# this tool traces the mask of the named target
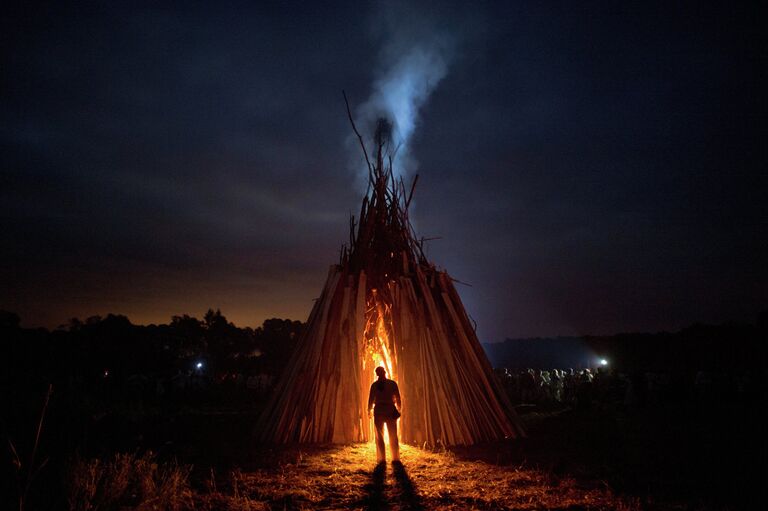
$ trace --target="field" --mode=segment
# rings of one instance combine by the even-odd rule
[[[407,445],[403,450],[402,466],[376,467],[373,445],[275,447],[258,445],[250,439],[254,416],[235,411],[189,410],[169,420],[121,425],[121,436],[130,440],[132,427],[144,449],[155,448],[143,465],[160,467],[144,477],[152,481],[90,483],[95,505],[102,491],[94,486],[126,487],[125,500],[111,508],[126,506],[150,509],[161,503],[168,509],[625,509],[748,509],[761,500],[760,469],[750,464],[765,458],[765,442],[748,443],[753,426],[740,421],[722,420],[705,423],[698,414],[655,409],[641,413],[612,410],[575,411],[565,408],[542,409],[533,407],[520,410],[530,432],[529,439],[432,452]],[[122,478],[131,468],[113,470]],[[142,465],[134,459],[130,466]]]

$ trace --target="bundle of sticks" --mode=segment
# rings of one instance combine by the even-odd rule
[[[418,241],[407,214],[418,177],[414,179],[407,196],[404,182],[393,175],[388,123],[381,119],[377,125],[375,159],[372,163],[350,113],[350,120],[361,144],[369,172],[369,184],[358,220],[350,218],[350,246],[342,248],[339,264],[331,266],[324,289],[312,309],[307,328],[257,425],[257,435],[261,440],[282,443],[294,442],[335,443],[369,441],[373,430],[367,412],[368,388],[374,377],[374,366],[385,358],[391,378],[399,382],[402,398],[401,437],[404,442],[422,446],[465,445],[525,435],[507,397],[496,379],[450,276],[427,260],[423,249],[424,239]]]

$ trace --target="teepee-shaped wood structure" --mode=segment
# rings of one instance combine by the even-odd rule
[[[416,179],[407,197],[402,179],[395,179],[388,150],[390,125],[383,119],[377,125],[375,163],[371,163],[357,129],[369,171],[369,190],[363,200],[358,222],[352,217],[350,224],[350,246],[342,249],[339,264],[331,266],[326,284],[309,317],[307,328],[257,425],[257,435],[262,441],[287,442],[339,443],[369,441],[374,433],[367,411],[368,388],[374,379],[374,368],[382,364],[401,389],[403,412],[400,422],[400,440],[414,445],[464,445],[523,435],[519,422],[484,353],[450,276],[428,261],[407,217]]]

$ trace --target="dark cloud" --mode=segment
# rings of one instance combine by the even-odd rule
[[[749,319],[768,304],[766,271],[766,167],[765,42],[762,14],[747,7],[597,5],[425,4],[412,12],[403,4],[389,12],[356,3],[311,5],[232,3],[180,8],[140,7],[116,4],[43,5],[26,2],[10,8],[2,23],[2,76],[0,80],[0,202],[2,307],[20,312],[25,323],[55,326],[70,317],[119,311],[138,321],[165,321],[171,315],[218,307],[238,323],[253,325],[272,315],[304,319],[347,234],[347,214],[358,209],[362,188],[346,154],[349,132],[340,92],[344,87],[356,105],[368,98],[381,71],[388,30],[401,18],[404,40],[423,41],[432,32],[456,36],[447,72],[424,105],[410,146],[421,176],[412,216],[424,236],[443,236],[429,245],[433,259],[471,287],[459,288],[485,340],[513,336],[670,329],[695,321]]]

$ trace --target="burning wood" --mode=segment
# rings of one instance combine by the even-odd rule
[[[417,179],[407,194],[403,180],[395,178],[392,167],[391,123],[382,119],[377,123],[375,160],[372,164],[350,114],[350,120],[361,144],[369,170],[369,187],[363,200],[359,218],[350,220],[350,245],[342,249],[339,263],[331,267],[326,284],[310,315],[307,329],[299,343],[296,354],[259,421],[258,434],[262,440],[280,442],[355,442],[372,440],[372,430],[367,413],[368,388],[374,379],[374,367],[382,365],[401,388],[403,409],[400,427],[402,441],[417,445],[462,445],[524,435],[516,416],[496,379],[449,275],[428,261],[409,221],[408,210]]]

